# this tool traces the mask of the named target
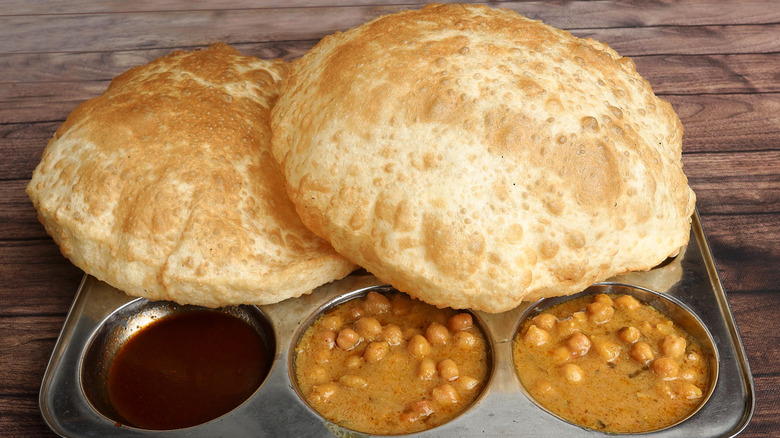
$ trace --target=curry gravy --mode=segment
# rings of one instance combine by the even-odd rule
[[[318,318],[305,332],[295,350],[295,375],[300,391],[310,405],[324,417],[345,428],[371,434],[400,434],[428,429],[449,421],[474,402],[485,385],[489,362],[484,335],[469,313],[437,308],[399,293],[387,295],[371,292],[366,297],[355,299],[339,305]]]
[[[684,418],[699,405],[710,384],[709,363],[699,342],[655,309],[629,295],[600,294],[575,299],[555,305],[523,323],[514,343],[514,361],[517,373],[524,387],[537,402],[556,415],[587,428],[616,433],[631,433],[657,430],[671,425]]]

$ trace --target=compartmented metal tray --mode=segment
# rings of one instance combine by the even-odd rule
[[[85,395],[82,368],[88,346],[104,324],[120,309],[143,304],[144,300],[131,297],[87,275],[81,284],[54,349],[42,383],[39,401],[43,418],[54,432],[65,437],[155,436],[165,437],[266,436],[326,437],[331,436],[354,437],[366,435],[342,428],[321,418],[297,395],[291,377],[291,355],[296,337],[321,310],[335,301],[385,287],[370,275],[351,275],[343,280],[320,287],[310,295],[273,305],[258,307],[270,323],[275,339],[276,352],[270,372],[262,386],[245,402],[232,411],[212,421],[191,428],[163,431],[151,431],[120,425],[98,412]],[[698,412],[686,420],[669,428],[639,435],[651,437],[719,437],[736,435],[746,427],[753,413],[755,404],[753,380],[741,340],[697,213],[693,217],[690,243],[672,261],[647,272],[633,273],[613,278],[604,283],[605,287],[626,285],[658,292],[690,310],[704,325],[711,335],[718,358],[717,380],[709,399]],[[522,314],[536,303],[527,303],[514,310],[499,314],[477,313],[492,345],[493,359],[492,376],[478,401],[453,421],[433,429],[415,434],[422,437],[488,436],[493,437],[528,436],[548,437],[603,436],[607,434],[582,428],[562,420],[539,407],[526,394],[515,372],[512,359],[512,343]]]

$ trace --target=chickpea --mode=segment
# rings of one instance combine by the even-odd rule
[[[552,358],[554,363],[561,364],[567,362],[572,358],[572,354],[568,347],[564,346],[558,346],[553,352]]]
[[[345,328],[340,330],[338,335],[336,339],[336,345],[341,349],[346,351],[351,349],[355,347],[360,341],[360,335],[353,330],[348,328]]]
[[[640,338],[641,334],[638,328],[631,326],[621,328],[618,332],[618,337],[623,341],[627,343],[632,343],[636,342]]]
[[[696,376],[697,372],[694,370],[690,368],[685,368],[680,371],[679,377],[685,380],[694,380]]]
[[[366,361],[370,363],[377,362],[383,359],[388,353],[390,348],[388,343],[383,341],[379,341],[377,342],[372,342],[368,344],[364,352],[363,356]]]
[[[594,302],[586,305],[586,312],[591,320],[592,321],[597,324],[602,324],[607,322],[613,317],[614,313],[614,307],[607,305],[602,302]]]
[[[609,295],[602,293],[598,294],[594,297],[593,302],[599,302],[604,304],[608,306],[612,306],[613,305],[613,301],[610,297]]]
[[[407,297],[402,295],[398,295],[392,300],[391,304],[392,308],[392,312],[394,315],[401,316],[405,315],[409,313],[412,307],[412,301]]]
[[[361,307],[356,307],[351,309],[349,313],[350,317],[352,320],[356,320],[364,316],[365,310]]]
[[[557,392],[549,381],[545,380],[540,380],[535,383],[533,389],[534,387],[534,393],[540,395],[555,395]]]
[[[656,332],[660,334],[667,335],[673,334],[675,332],[673,324],[670,320],[668,323],[657,324],[655,327]]]
[[[391,310],[391,304],[388,298],[382,294],[375,292],[369,292],[366,296],[363,307],[368,314],[377,314],[386,313]]]
[[[473,319],[471,314],[463,312],[465,313],[459,313],[450,317],[447,324],[449,329],[453,332],[469,329],[473,326]]]
[[[360,356],[349,356],[345,361],[345,367],[349,369],[356,369],[361,367],[364,361],[362,357]]]
[[[630,311],[635,309],[639,307],[640,303],[637,299],[632,296],[628,295],[622,295],[614,300],[614,304],[618,309]]]
[[[460,397],[456,389],[452,385],[448,384],[444,384],[437,387],[432,390],[432,396],[435,401],[440,404],[455,404],[460,401]]]
[[[572,314],[572,319],[577,322],[575,323],[581,324],[587,321],[587,316],[585,312],[579,311]]]
[[[686,357],[686,361],[695,363],[701,360],[701,356],[695,352],[690,352]]]
[[[700,398],[703,394],[701,389],[695,385],[687,382],[686,382],[679,386],[678,392],[680,396],[687,399],[691,399]]]
[[[467,350],[473,348],[476,344],[477,341],[476,336],[469,332],[465,331],[460,331],[453,336],[453,342],[458,348]]]
[[[400,345],[404,340],[403,332],[398,326],[390,324],[384,327],[382,334],[382,340],[386,341],[389,345],[394,346]]]
[[[407,345],[407,350],[411,356],[417,359],[421,359],[430,354],[431,348],[430,344],[423,336],[418,334],[410,339]]]
[[[560,372],[563,378],[569,383],[573,384],[580,383],[584,378],[584,370],[580,367],[578,365],[569,363],[564,365],[560,368]]]
[[[527,344],[538,347],[544,345],[549,341],[550,337],[550,333],[543,329],[538,328],[536,325],[531,325],[526,332],[524,338]]]
[[[327,349],[317,349],[312,355],[312,357],[317,364],[323,364],[329,362],[329,361],[331,357],[331,352]]]
[[[358,389],[366,387],[368,385],[367,381],[363,378],[359,376],[353,375],[344,375],[339,378],[339,383],[344,386],[353,389]]]
[[[411,410],[421,414],[424,416],[430,416],[434,411],[434,407],[430,400],[420,400],[415,402],[411,406]]]
[[[318,366],[312,368],[309,373],[309,379],[315,382],[322,383],[326,382],[328,377],[326,370],[322,367]]]
[[[557,318],[553,315],[548,313],[541,313],[533,318],[534,324],[540,328],[546,330],[552,330],[555,326],[557,322]]]
[[[673,358],[669,357],[660,357],[660,358],[653,360],[650,367],[656,375],[665,380],[669,380],[673,379],[677,377],[679,373],[679,364]]]
[[[556,328],[558,335],[562,338],[568,337],[575,332],[579,330],[579,325],[577,321],[572,318],[567,319],[557,322]]]
[[[367,340],[373,340],[377,339],[382,332],[382,327],[378,320],[372,317],[363,317],[354,322],[354,328],[357,333],[362,337]]]
[[[406,411],[399,415],[399,420],[404,423],[413,423],[420,419],[420,416],[419,416],[415,413],[411,411]]]
[[[457,365],[453,360],[449,359],[444,359],[438,363],[437,368],[440,376],[448,381],[453,381],[459,377],[459,371]]]
[[[683,357],[687,343],[685,339],[679,336],[671,334],[664,337],[660,344],[660,349],[661,353],[667,356],[677,359]]]
[[[656,390],[660,396],[670,399],[674,399],[675,395],[672,389],[668,383],[664,382],[661,383],[657,385],[656,386]]]
[[[603,340],[594,341],[593,349],[601,358],[608,362],[612,362],[619,357],[621,351],[620,346],[612,342]]]
[[[343,322],[341,317],[337,315],[328,315],[322,318],[322,326],[327,330],[333,331],[335,332],[339,330],[342,326]]]
[[[432,402],[428,400],[420,400],[415,402],[411,405],[409,410],[403,413],[399,416],[400,420],[404,422],[409,422],[409,423],[417,421],[422,418],[429,416],[434,413],[434,408]]]
[[[654,358],[654,355],[651,347],[646,343],[642,341],[635,343],[630,352],[630,357],[639,363],[646,364]]]
[[[436,322],[432,322],[427,328],[425,334],[426,339],[433,345],[444,345],[449,342],[450,336],[448,329],[443,325]]]
[[[426,358],[421,360],[418,366],[418,377],[423,380],[429,380],[436,375],[436,364],[434,360],[429,358]]]
[[[324,346],[329,349],[332,349],[334,346],[336,338],[336,332],[329,330],[325,330],[327,331],[322,331],[318,332],[315,336],[316,343]]]
[[[326,401],[330,398],[336,393],[337,389],[336,384],[332,383],[324,383],[326,384],[317,385],[313,386],[312,391],[309,397],[314,403],[322,403]]]
[[[469,376],[461,375],[456,381],[459,388],[463,391],[468,391],[475,388],[479,385],[479,380]]]
[[[572,354],[579,356],[585,355],[589,350],[591,346],[591,341],[587,336],[580,332],[576,332],[571,336],[567,339],[566,344],[569,348]]]

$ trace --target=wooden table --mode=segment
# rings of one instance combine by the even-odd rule
[[[0,304],[0,434],[11,436],[52,436],[40,415],[37,403],[41,377],[83,273],[62,256],[39,222],[24,189],[47,141],[76,104],[101,93],[115,75],[178,48],[196,49],[217,41],[230,42],[245,54],[293,60],[328,33],[353,27],[375,16],[418,5],[397,5],[400,1],[336,0],[328,8],[313,0],[179,2],[175,0],[119,1],[51,1],[5,0],[0,3]],[[698,208],[747,351],[757,391],[757,410],[743,437],[780,435],[780,327],[777,323],[780,307],[780,21],[780,4],[773,0],[734,2],[727,0],[702,0],[685,2],[593,1],[496,3],[581,36],[601,40],[635,61],[639,72],[652,83],[655,91],[674,105],[685,127],[683,159],[690,183],[698,195]]]

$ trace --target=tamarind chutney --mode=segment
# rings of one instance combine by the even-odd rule
[[[196,310],[172,314],[158,320],[141,329],[120,348],[108,371],[107,390],[110,403],[126,425],[144,429],[167,430],[194,426],[214,419],[234,409],[254,393],[267,375],[270,361],[262,336],[245,321],[225,313],[205,310]]]

